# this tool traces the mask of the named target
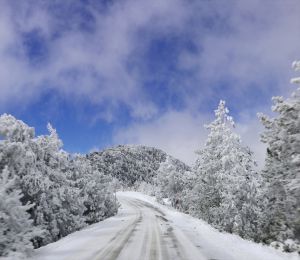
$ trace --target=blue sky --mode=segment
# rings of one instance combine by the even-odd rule
[[[195,158],[194,151],[202,146],[207,134],[202,125],[213,119],[213,112],[220,99],[225,99],[237,123],[237,129],[245,143],[253,149],[259,161],[263,161],[264,147],[259,141],[259,133],[263,130],[255,114],[260,111],[270,113],[271,97],[275,95],[289,95],[294,88],[288,82],[292,75],[291,62],[300,57],[300,4],[299,0],[233,1],[160,0],[144,1],[132,0],[98,1],[94,0],[78,1],[9,1],[2,0],[0,14],[0,113],[10,113],[35,128],[37,134],[45,134],[48,121],[57,129],[67,151],[82,153],[122,143],[144,144],[158,147],[191,164]]]

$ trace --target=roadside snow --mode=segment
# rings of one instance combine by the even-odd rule
[[[37,249],[31,259],[40,260],[86,260],[99,259],[103,260],[108,259],[133,260],[156,259],[162,260],[169,259],[181,259],[198,260],[202,259],[233,260],[300,260],[300,257],[295,253],[291,254],[282,252],[273,248],[242,239],[238,236],[219,232],[203,221],[182,213],[156,202],[155,198],[136,192],[118,192],[117,195],[121,203],[121,207],[117,215],[90,226],[82,230],[69,235],[58,241]],[[167,236],[168,230],[172,230],[172,235]]]
[[[183,233],[196,244],[198,245],[207,257],[212,259],[233,260],[289,260],[299,260],[300,258],[297,253],[284,253],[272,247],[246,240],[245,240],[234,234],[223,233],[215,229],[205,222],[165,206],[158,203],[154,197],[148,196],[138,192],[133,192],[120,192],[121,195],[132,198],[139,199],[154,205],[166,214],[166,218],[170,221],[177,227],[179,231]]]

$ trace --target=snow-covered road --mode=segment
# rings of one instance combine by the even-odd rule
[[[124,259],[128,260],[159,259],[188,259],[203,260],[201,259],[232,260],[234,259],[241,260],[245,259],[254,260],[300,259],[296,254],[290,254],[282,253],[272,248],[260,245],[247,241],[243,240],[235,235],[223,234],[217,231],[202,221],[167,208],[155,202],[153,198],[134,192],[120,192],[117,197],[121,203],[121,207],[117,215],[99,223],[92,225],[85,229],[74,233],[56,242],[36,250],[33,260],[74,260],[97,259],[101,260]]]

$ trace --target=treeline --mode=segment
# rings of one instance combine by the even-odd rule
[[[215,112],[215,120],[205,127],[210,131],[203,149],[197,152],[198,158],[192,170],[186,171],[176,166],[170,157],[160,166],[151,191],[147,185],[147,189],[160,200],[167,198],[174,207],[206,221],[220,230],[237,234],[244,238],[280,247],[286,251],[300,251],[300,87],[287,99],[280,97],[273,98],[274,102],[273,111],[277,113],[277,117],[271,118],[264,115],[259,115],[265,130],[262,136],[262,142],[267,143],[266,160],[265,165],[262,171],[257,171],[252,152],[242,145],[240,137],[234,131],[234,123],[223,100]],[[300,70],[300,62],[294,62],[295,70]],[[299,84],[300,78],[292,80]]]
[[[94,223],[116,214],[118,206],[115,198],[112,178],[94,169],[88,159],[79,155],[71,155],[62,150],[62,143],[54,129],[48,124],[49,135],[35,136],[34,129],[10,115],[5,114],[0,117],[0,234],[0,256],[9,256],[20,258],[29,254],[33,249],[57,240],[89,224]]]

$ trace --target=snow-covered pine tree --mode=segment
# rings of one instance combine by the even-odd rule
[[[193,192],[191,205],[194,205],[191,211],[199,217],[204,219],[215,226],[225,231],[237,233],[243,237],[255,237],[255,233],[257,229],[257,218],[258,210],[256,194],[259,181],[259,176],[255,170],[255,163],[248,148],[243,147],[239,136],[232,131],[234,124],[234,120],[228,114],[229,112],[225,105],[225,101],[220,101],[219,105],[215,113],[216,119],[205,127],[210,130],[204,149],[198,152],[199,156],[194,168],[197,176],[197,183],[194,188]]]
[[[33,221],[27,211],[34,206],[31,204],[22,205],[20,200],[23,196],[20,190],[16,188],[16,176],[14,176],[9,172],[7,167],[5,167],[0,176],[0,256],[11,256],[19,259],[28,256],[33,249],[32,239],[42,234],[42,230],[33,226]]]
[[[159,168],[157,172],[157,176],[154,179],[154,184],[156,188],[155,191],[155,195],[160,201],[164,198],[168,198],[173,206],[178,209],[186,211],[187,207],[185,200],[186,189],[189,189],[191,185],[190,178],[191,180],[191,173],[186,169],[182,165],[182,163],[169,156],[167,156],[165,161],[161,163]]]
[[[157,175],[155,181],[155,185],[157,186],[156,197],[160,200],[164,198],[166,198],[170,199],[171,203],[171,205],[176,207],[178,203],[179,197],[180,197],[178,193],[182,190],[182,180],[177,172],[175,166],[171,163],[171,159],[168,155],[165,161],[166,162],[162,162],[158,170]]]
[[[262,141],[268,145],[267,150],[267,155],[263,174],[266,185],[265,197],[268,203],[264,205],[263,232],[264,236],[261,238],[266,242],[279,241],[283,243],[288,239],[294,239],[300,242],[300,88],[298,88],[288,100],[281,97],[273,97],[274,105],[271,109],[278,114],[276,118],[270,118],[264,115],[260,115],[261,121],[265,127],[265,131],[262,135]],[[300,62],[293,62],[294,69],[300,71]],[[300,83],[300,77],[290,80],[294,83]]]

